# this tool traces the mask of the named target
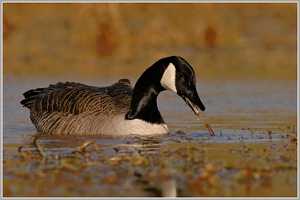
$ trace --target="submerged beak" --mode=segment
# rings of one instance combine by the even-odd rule
[[[195,115],[199,116],[200,114],[200,110],[203,111],[205,110],[205,107],[201,101],[196,90],[191,90],[191,91],[186,93],[181,96],[193,111],[195,114]]]

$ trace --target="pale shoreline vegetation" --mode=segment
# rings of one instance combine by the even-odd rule
[[[97,76],[101,77],[110,76],[126,76],[131,75],[138,76],[157,59],[170,55],[179,55],[188,60],[202,77],[221,78],[252,78],[297,80],[297,3],[145,3],[36,3],[4,3],[3,10],[4,44],[3,48],[4,52],[4,74],[21,74],[44,75],[71,74],[75,76]]]

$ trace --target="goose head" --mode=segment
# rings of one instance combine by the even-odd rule
[[[129,111],[125,114],[125,119],[130,120],[136,119],[140,119],[153,124],[164,124],[164,121],[157,107],[157,97],[159,93],[165,90],[170,90],[178,94],[190,107],[197,116],[199,116],[200,110],[203,111],[206,109],[200,99],[196,89],[196,80],[195,73],[192,67],[182,58],[178,56],[172,56],[170,57],[166,57],[159,60],[146,70],[137,81],[134,88]]]
[[[203,111],[206,109],[199,97],[196,87],[196,78],[195,73],[193,69],[187,61],[182,58],[178,56],[172,56],[165,58],[166,65],[165,63],[166,67],[162,75],[160,82],[161,85],[164,89],[173,91],[183,99],[197,116],[200,114],[200,110]]]

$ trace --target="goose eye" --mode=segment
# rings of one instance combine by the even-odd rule
[[[181,78],[183,78],[184,74],[183,76],[183,73],[179,73],[178,76]]]

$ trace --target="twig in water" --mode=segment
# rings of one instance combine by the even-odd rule
[[[211,136],[215,136],[215,134],[213,130],[212,129],[209,124],[206,123],[205,125],[209,132]]]
[[[75,153],[80,153],[84,151],[85,151],[85,150],[88,146],[93,144],[95,148],[95,151],[96,149],[97,153],[101,153],[100,152],[98,145],[97,146],[96,142],[92,141],[88,141],[86,142],[78,148],[72,152]]]

